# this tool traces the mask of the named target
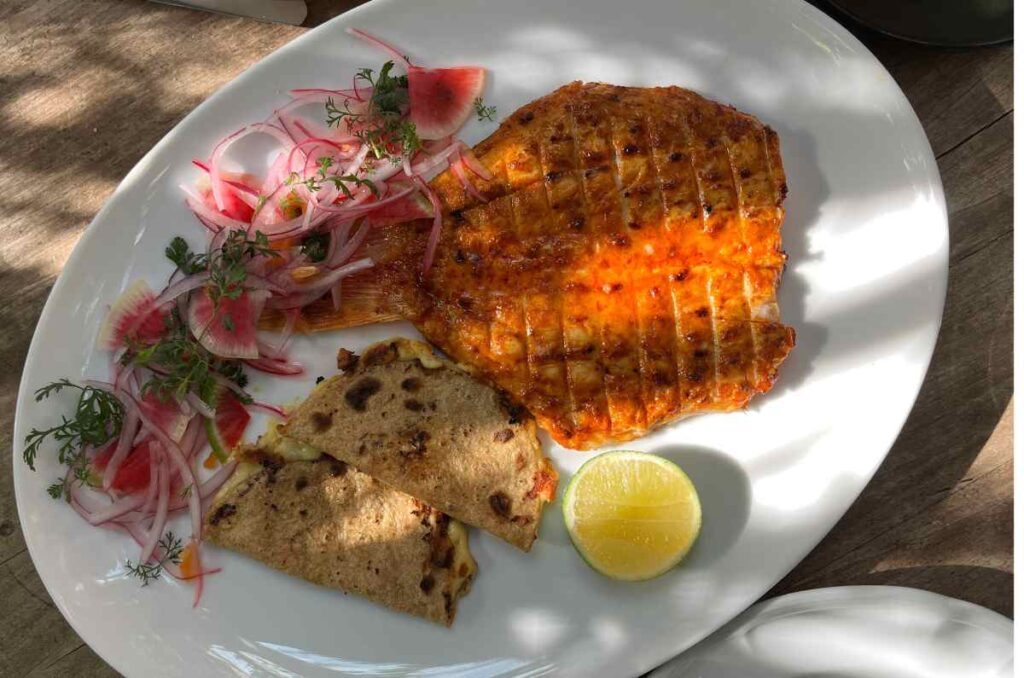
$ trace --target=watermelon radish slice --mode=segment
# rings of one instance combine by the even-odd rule
[[[229,389],[222,389],[219,395],[216,410],[216,417],[212,421],[208,419],[204,421],[207,437],[214,454],[222,463],[227,461],[230,451],[240,443],[251,417],[248,411],[238,398]]]
[[[144,280],[137,280],[129,286],[113,304],[101,327],[98,339],[99,348],[114,350],[133,344],[149,345],[157,342],[165,330],[164,314],[156,304],[156,295]]]
[[[150,440],[135,445],[118,469],[110,488],[126,494],[130,494],[148,489],[150,480]],[[115,450],[115,446],[110,446],[95,456],[92,462],[93,467],[99,476],[103,476],[103,471],[109,462]]]
[[[210,296],[208,288],[204,288],[191,296],[188,312],[189,327],[199,343],[216,356],[227,359],[238,358],[259,358],[257,342],[257,321],[269,294],[262,290],[247,290],[235,299],[221,297],[216,305]]]
[[[165,399],[155,391],[149,391],[142,398],[140,402],[140,409],[144,415],[158,427],[173,441],[179,441],[184,434],[188,424],[189,417],[183,413],[179,404],[174,398],[168,395]]]
[[[477,67],[466,67],[431,69],[416,67],[408,67],[408,87],[411,122],[415,124],[418,136],[425,140],[441,139],[451,135],[461,127],[474,109],[474,100],[480,96],[484,88],[485,70]]]

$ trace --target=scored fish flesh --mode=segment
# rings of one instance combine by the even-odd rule
[[[687,415],[743,408],[755,393],[769,391],[795,339],[794,331],[780,322],[776,291],[786,260],[780,236],[786,185],[777,134],[754,117],[677,87],[637,88],[574,82],[519,109],[473,151],[493,176],[486,181],[470,173],[471,191],[449,170],[430,184],[440,197],[445,217],[434,263],[424,276],[421,265],[430,229],[429,220],[380,228],[365,249],[378,265],[345,283],[347,310],[337,313],[327,300],[306,310],[305,322],[315,330],[399,317],[409,319],[433,345],[528,408],[556,441],[569,448],[585,449],[638,437],[654,427]]]

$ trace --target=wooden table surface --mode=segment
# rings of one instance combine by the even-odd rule
[[[890,584],[929,589],[1012,615],[1012,45],[969,49],[935,49],[901,42],[852,28],[897,79],[919,115],[938,159],[948,203],[951,238],[949,289],[937,349],[921,394],[893,450],[859,500],[820,545],[768,595],[833,585]],[[255,61],[307,30],[128,0],[8,0],[0,6],[0,300],[0,468],[10,469],[16,392],[33,329],[51,287],[85,226],[136,161],[190,110]],[[116,676],[74,633],[51,602],[31,563],[18,523],[10,473],[0,473],[0,676]],[[359,3],[313,0],[307,25],[314,25]]]

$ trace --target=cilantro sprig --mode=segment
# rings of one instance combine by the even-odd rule
[[[149,368],[153,375],[141,386],[142,393],[154,392],[162,399],[173,397],[179,399],[185,398],[189,392],[193,392],[206,403],[213,405],[220,387],[218,375],[228,379],[243,389],[248,383],[239,361],[218,358],[199,343],[193,336],[187,324],[174,308],[170,313],[166,322],[167,329],[159,341],[149,346],[139,347],[125,354],[124,361],[137,366]],[[252,402],[250,397],[238,395],[243,402]]]
[[[164,568],[169,563],[180,564],[182,552],[184,548],[181,539],[177,537],[169,530],[158,542],[158,547],[162,554],[160,560],[155,563],[141,563],[133,564],[131,560],[126,560],[126,569],[128,574],[139,579],[144,587],[161,576]]]
[[[142,386],[142,393],[154,392],[162,399],[171,397],[183,400],[191,391],[208,404],[213,405],[220,387],[218,377],[226,378],[243,388],[248,384],[240,361],[220,358],[209,351],[194,337],[186,321],[175,308],[165,316],[165,330],[158,342],[148,345],[131,347],[122,358],[125,364],[148,368],[152,374]],[[230,232],[222,245],[210,253],[194,253],[183,238],[175,237],[165,251],[165,256],[187,275],[208,271],[211,277],[205,290],[216,305],[223,299],[238,299],[246,289],[247,265],[254,258],[280,256],[271,247],[266,235],[258,230],[251,239],[244,229],[237,229]],[[219,317],[227,330],[233,330],[233,321],[227,313]],[[252,402],[250,397],[238,395],[243,402]]]
[[[327,233],[315,233],[308,236],[303,239],[300,247],[301,252],[312,262],[317,263],[326,259],[329,242],[329,237]]]
[[[244,229],[235,229],[230,232],[222,246],[210,253],[193,253],[186,241],[180,237],[175,237],[165,251],[166,257],[175,264],[183,273],[190,275],[206,271],[210,272],[210,283],[208,289],[211,299],[216,303],[220,298],[237,299],[245,290],[244,282],[248,274],[246,264],[255,257],[265,257],[276,258],[280,254],[271,248],[268,237],[258,230],[251,240]]]
[[[497,106],[486,106],[483,101],[482,97],[476,97],[473,102],[478,121],[482,122],[487,121],[493,122],[497,110]]]
[[[373,90],[364,113],[352,110],[347,99],[340,108],[331,97],[326,102],[327,124],[331,127],[340,127],[343,123],[349,132],[368,146],[374,158],[379,160],[386,158],[395,163],[400,163],[403,157],[411,157],[422,145],[414,124],[404,116],[408,105],[408,77],[404,75],[393,75],[394,61],[387,61],[376,75],[373,69],[365,68],[358,71],[355,79],[366,83]]]
[[[303,185],[312,193],[318,192],[324,183],[331,183],[349,199],[354,198],[350,185],[367,187],[374,196],[378,195],[378,187],[371,181],[353,174],[346,174],[328,173],[334,162],[330,156],[320,156],[318,160],[318,168],[316,174],[303,180],[298,172],[292,172],[286,180],[286,185]]]
[[[114,395],[100,388],[78,385],[64,378],[38,389],[35,394],[36,403],[67,390],[78,391],[78,399],[73,413],[70,417],[62,415],[60,424],[46,429],[34,429],[26,436],[23,459],[30,469],[35,470],[35,462],[43,444],[49,438],[58,444],[58,461],[72,469],[76,480],[83,484],[89,477],[89,461],[85,451],[87,447],[97,449],[120,435],[124,414],[124,407]],[[48,492],[56,499],[66,495],[66,483],[62,480],[48,488]]]

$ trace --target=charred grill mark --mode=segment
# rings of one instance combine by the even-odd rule
[[[211,516],[208,522],[211,526],[217,526],[222,521],[234,515],[237,511],[236,505],[230,503],[220,504]]]
[[[496,432],[493,437],[495,442],[501,443],[505,443],[511,440],[515,435],[513,431],[509,428],[505,428]]]
[[[345,392],[344,398],[350,407],[357,412],[365,412],[367,408],[367,403],[370,397],[380,391],[382,384],[378,379],[371,377],[364,377]]]
[[[677,182],[665,180],[663,170],[658,161],[658,155],[655,151],[657,145],[654,135],[655,125],[653,120],[647,115],[645,122],[649,152],[649,162],[655,179],[654,184],[659,195],[658,202],[661,212],[657,225],[663,238],[670,242],[668,199],[665,191],[675,189]],[[673,386],[671,393],[675,398],[674,406],[678,408],[682,398],[678,381],[678,372],[679,358],[677,354],[677,312],[674,299],[670,289],[668,302],[672,316],[669,342],[670,350],[666,357],[670,362],[670,373],[666,374],[664,366],[655,369],[652,379],[655,385],[662,388]],[[689,271],[684,269],[671,275],[672,281],[683,282]],[[651,298],[658,296],[660,290],[655,286],[650,289]],[[659,323],[659,327],[663,332],[665,327]],[[679,155],[677,150],[669,156],[675,155]]]
[[[406,442],[401,444],[398,450],[400,456],[407,460],[417,458],[424,456],[427,451],[427,443],[431,436],[425,431],[420,430],[413,433]]]
[[[609,235],[609,240],[613,246],[625,248],[630,246],[632,240],[624,233],[613,233]]]
[[[750,170],[745,168],[737,170],[737,164],[734,158],[736,151],[732,144],[725,144],[729,165],[732,170],[731,178],[736,199],[736,219],[738,220],[741,243],[743,250],[749,250],[750,244],[746,214],[747,210],[743,205],[748,201],[745,196],[745,191],[741,191],[741,178],[749,178]],[[744,326],[748,334],[752,354],[751,369],[750,373],[742,384],[745,389],[751,383],[757,383],[757,371],[760,360],[757,338],[754,328],[749,321],[753,315],[753,305],[748,273],[744,271],[742,278],[745,311]],[[735,355],[737,361],[730,361],[731,365],[735,366],[740,358]]]
[[[507,519],[510,517],[511,505],[511,498],[501,490],[490,495],[489,500],[490,507],[494,513],[500,517]]]
[[[325,413],[321,412],[313,412],[310,419],[313,430],[318,433],[321,433],[330,428],[332,423],[333,413],[329,412]]]
[[[396,344],[392,342],[380,343],[369,348],[364,354],[362,358],[362,364],[367,367],[385,365],[392,363],[398,360],[398,348]]]

